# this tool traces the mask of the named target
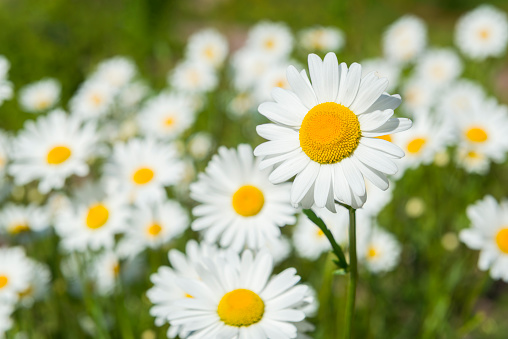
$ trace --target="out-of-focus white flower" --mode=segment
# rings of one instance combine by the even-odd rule
[[[187,59],[192,60],[196,62],[203,63],[209,66],[218,68],[221,67],[228,54],[228,43],[225,37],[215,29],[205,29],[195,33],[189,37],[186,53]]]
[[[167,140],[171,140],[177,138],[194,123],[196,113],[192,101],[192,97],[184,94],[174,93],[162,93],[148,101],[144,106],[138,116],[138,122],[144,135]]]
[[[316,27],[311,27],[303,30],[299,32],[298,36],[298,40],[301,46],[306,50],[310,52],[328,52],[332,51],[336,52],[341,50],[345,43],[345,36],[343,32],[339,29],[335,27],[324,27],[318,26]]]
[[[112,293],[119,279],[121,268],[120,258],[113,250],[109,249],[94,258],[93,262],[91,263],[89,275],[92,279],[98,293],[102,295],[108,295]]]
[[[14,311],[14,303],[2,302],[0,304],[0,338],[4,338],[5,333],[12,328],[13,322],[11,316],[11,315]]]
[[[81,176],[88,175],[89,167],[86,161],[95,153],[97,137],[96,125],[91,122],[83,124],[80,119],[74,116],[68,116],[63,110],[54,110],[46,116],[39,117],[36,121],[27,121],[24,128],[13,142],[12,163],[7,170],[14,177],[17,185],[23,185],[34,180],[39,180],[38,188],[41,193],[46,194],[52,189],[58,189],[63,187],[66,178],[74,174]]]
[[[254,91],[253,95],[257,102],[262,102],[271,99],[271,90],[275,87],[286,89],[290,89],[290,86],[286,76],[286,66],[279,65],[270,68],[265,72],[264,72],[255,85]]]
[[[37,232],[43,231],[49,227],[49,216],[45,208],[37,207],[34,205],[25,206],[15,205],[11,203],[6,205],[0,212],[0,227],[1,233],[8,233],[13,235],[28,231]]]
[[[412,115],[416,112],[419,111],[432,108],[435,103],[437,99],[436,91],[436,87],[428,82],[424,79],[419,77],[413,76],[405,82],[405,83],[402,87],[403,106],[405,113]]]
[[[254,111],[256,107],[256,102],[252,96],[249,92],[238,93],[233,99],[231,99],[228,105],[228,110],[227,112],[231,118],[236,119],[246,115],[249,111]]]
[[[463,79],[460,79],[443,89],[440,101],[438,105],[436,105],[436,111],[441,115],[452,118],[452,121],[456,119],[455,115],[467,114],[465,112],[472,110],[475,102],[480,101],[484,101],[486,97],[484,90],[480,85],[471,81]]]
[[[418,55],[422,53],[426,46],[427,40],[427,29],[423,20],[413,15],[405,15],[388,27],[383,36],[383,48],[385,57],[388,59],[398,63],[403,63],[413,61]]]
[[[439,88],[446,86],[456,79],[461,74],[463,66],[462,62],[456,53],[452,49],[446,48],[442,48],[440,49],[432,49],[425,51],[417,61],[416,68],[416,76],[425,80],[429,83]]]
[[[210,133],[201,131],[196,133],[191,136],[188,142],[188,146],[190,154],[197,160],[201,160],[208,156],[211,151],[214,144],[213,136]]]
[[[233,77],[233,84],[235,89],[239,92],[248,92],[254,88],[261,77],[273,67],[279,66],[279,60],[274,61],[267,55],[255,50],[244,47],[236,52],[233,56],[231,63],[234,72]]]
[[[214,68],[203,63],[195,61],[187,60],[177,65],[168,75],[168,82],[175,90],[191,94],[208,92],[214,90],[218,84],[218,78]]]
[[[98,66],[96,71],[91,75],[91,79],[99,83],[103,83],[112,87],[115,91],[125,86],[133,79],[136,74],[136,67],[133,61],[128,58],[120,56],[118,56],[102,61]]]
[[[483,175],[488,173],[490,166],[490,162],[489,157],[485,154],[475,150],[471,147],[459,146],[457,150],[456,157],[456,161],[459,166],[464,169],[469,173],[475,173]]]
[[[469,12],[463,15],[457,23],[455,33],[455,43],[464,55],[474,60],[483,60],[488,57],[501,57],[505,51],[508,41],[508,19],[505,13],[490,5],[484,4]]]
[[[252,49],[261,53],[272,59],[283,59],[288,57],[293,48],[293,37],[291,32],[287,25],[280,23],[268,22],[264,21],[257,24],[249,31],[246,44],[247,48]]]
[[[373,59],[368,59],[361,62],[362,68],[362,76],[365,76],[371,72],[377,72],[379,75],[379,77],[383,77],[388,79],[388,84],[387,91],[392,91],[398,86],[401,69],[398,64],[382,58],[375,58]]]
[[[24,307],[28,308],[32,307],[34,302],[42,299],[48,295],[51,279],[51,274],[49,269],[47,265],[43,264],[29,258],[30,267],[30,275],[29,284],[28,288],[23,291],[19,294],[19,303]]]
[[[136,104],[137,105],[147,96],[150,91],[148,85],[140,81],[136,81],[128,84],[124,87],[121,90],[118,94],[118,100],[120,105],[125,108],[131,109],[136,108]]]
[[[29,287],[30,273],[32,268],[23,248],[21,247],[0,247],[0,304],[9,303],[15,303],[19,298],[19,294]]]
[[[19,103],[26,112],[35,113],[43,112],[53,107],[59,100],[61,89],[60,83],[54,79],[44,79],[28,85],[20,89],[19,96]]]
[[[364,205],[363,205],[361,209],[363,214],[374,217],[378,215],[383,209],[387,205],[391,202],[394,188],[396,184],[391,179],[390,181],[389,186],[386,190],[382,190],[366,180],[366,189],[368,198]]]
[[[69,103],[71,114],[85,120],[90,119],[96,119],[105,115],[112,106],[116,92],[115,88],[105,82],[94,79],[91,79],[83,83],[75,94],[71,99]]]
[[[283,261],[288,258],[291,252],[291,245],[289,239],[282,235],[279,237],[271,239],[267,242],[265,246],[272,256],[274,260],[274,265],[277,265]]]
[[[7,79],[8,75],[8,72],[10,68],[10,63],[7,58],[0,54],[0,105],[2,105],[4,101],[12,98],[14,93],[13,84]]]

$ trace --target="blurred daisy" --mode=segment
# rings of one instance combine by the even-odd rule
[[[10,63],[8,59],[3,55],[0,55],[0,81],[1,79],[5,79],[8,77],[8,73],[10,69]]]
[[[454,121],[455,120],[455,115],[467,114],[465,112],[474,109],[474,103],[478,101],[482,101],[486,99],[486,95],[484,90],[480,85],[469,80],[461,79],[454,82],[445,88],[443,90],[440,101],[436,108],[439,113],[446,117],[452,115]]]
[[[29,286],[30,275],[32,267],[29,262],[22,247],[0,247],[0,304],[9,303],[13,303],[19,300],[19,294],[26,290]]]
[[[366,181],[366,191],[369,198],[361,208],[363,214],[375,217],[383,210],[383,208],[391,202],[395,184],[391,179],[388,189],[382,190],[377,187],[370,182]]]
[[[461,74],[463,66],[462,62],[456,53],[452,49],[446,48],[442,48],[440,49],[431,49],[424,52],[422,56],[418,60],[415,71],[417,77],[424,79],[429,83],[437,87],[441,88],[449,84],[457,78]]]
[[[14,303],[2,302],[0,304],[0,339],[1,337],[2,339],[6,332],[12,328],[13,322],[11,316],[14,311]]]
[[[58,189],[63,187],[66,178],[74,174],[81,176],[88,175],[89,167],[86,162],[93,154],[95,150],[95,144],[97,140],[95,124],[91,123],[82,124],[80,120],[73,116],[68,116],[63,110],[54,110],[46,116],[39,117],[36,121],[27,121],[24,128],[14,141],[12,156],[12,163],[9,167],[9,173],[13,176],[17,185],[24,185],[34,180],[39,180],[38,188],[41,193],[46,194],[52,189]]]
[[[129,216],[129,209],[125,202],[124,196],[118,193],[111,195],[106,195],[97,190],[95,194],[79,199],[74,206],[62,211],[58,216],[55,225],[55,229],[61,240],[60,245],[67,251],[86,251],[87,249],[98,250],[104,248],[112,248],[114,244],[114,236],[124,230]]]
[[[57,80],[53,79],[44,79],[28,85],[20,89],[19,97],[20,105],[24,111],[32,113],[39,113],[51,108],[58,102],[60,96],[61,86]]]
[[[390,233],[377,226],[372,226],[367,223],[358,224],[357,234],[358,244],[357,250],[359,259],[370,272],[375,273],[381,273],[391,271],[394,269],[400,260],[401,246],[394,236]]]
[[[213,156],[204,173],[199,174],[198,181],[190,185],[191,197],[201,204],[193,208],[193,213],[196,218],[192,224],[192,230],[204,232],[204,239],[208,242],[214,242],[218,240],[223,247],[230,247],[237,251],[243,250],[244,246],[255,249],[261,248],[267,241],[280,236],[280,227],[295,222],[294,209],[289,202],[289,184],[274,186],[268,181],[269,169],[259,170],[260,159],[255,159],[252,153],[252,148],[248,145],[242,144],[236,149],[219,148],[218,155]]]
[[[472,148],[465,147],[460,145],[457,149],[456,160],[459,167],[463,168],[469,173],[475,173],[483,175],[487,174],[490,168],[490,161],[486,154],[477,151]]]
[[[8,72],[10,68],[10,63],[7,58],[0,54],[0,105],[2,105],[4,101],[12,98],[14,94],[13,84],[8,80]]]
[[[90,267],[90,275],[97,291],[101,295],[110,295],[113,291],[119,279],[121,267],[120,258],[113,250],[109,249],[95,257]]]
[[[331,250],[330,244],[322,230],[318,227],[305,215],[301,214],[298,219],[293,235],[293,240],[296,251],[299,256],[314,261],[323,253]],[[348,211],[340,206],[336,205],[337,212],[333,213],[324,208],[322,209],[314,209],[317,215],[321,218],[336,240],[341,245],[347,244],[349,219]]]
[[[163,202],[158,202],[154,204],[144,204],[136,207],[132,213],[130,222],[126,232],[126,236],[123,241],[131,243],[130,245],[131,251],[138,253],[148,247],[153,249],[158,248],[179,236],[188,228],[190,221],[187,213],[180,204],[174,201],[167,200]]]
[[[35,301],[42,300],[49,292],[51,280],[51,274],[49,269],[47,265],[38,262],[34,260],[29,259],[30,272],[29,285],[25,290],[19,293],[19,301],[20,305],[27,308],[31,308]]]
[[[13,235],[29,231],[36,232],[43,231],[49,227],[49,216],[47,212],[44,208],[36,207],[35,205],[21,206],[10,203],[6,205],[0,212],[0,228],[3,232],[8,233]]]
[[[112,106],[115,93],[115,89],[106,83],[96,80],[90,80],[83,83],[75,94],[71,99],[69,103],[70,110],[72,114],[85,120],[90,119],[96,119],[105,115]]]
[[[342,49],[345,43],[345,36],[343,32],[339,29],[335,27],[313,27],[302,30],[298,35],[298,40],[301,46],[306,50],[311,52],[320,51],[318,52],[338,51]]]
[[[368,59],[361,62],[362,68],[362,76],[366,76],[368,74],[372,72],[377,72],[381,78],[382,77],[387,78],[389,83],[386,90],[390,91],[394,89],[398,86],[401,70],[399,66],[395,63],[381,58],[376,58],[374,59]]]
[[[218,84],[218,78],[213,67],[207,65],[200,62],[187,60],[177,65],[168,75],[168,82],[175,90],[191,94],[208,92],[214,90]]]
[[[403,107],[405,112],[412,115],[415,111],[419,111],[429,109],[434,106],[437,97],[436,92],[437,88],[422,77],[413,76],[407,80],[402,87],[402,95],[404,99]]]
[[[278,87],[286,89],[290,88],[286,75],[286,67],[281,65],[274,67],[272,67],[261,75],[258,81],[255,86],[253,94],[254,98],[259,102],[262,102],[266,100],[270,100],[270,95],[271,91],[274,87]]]
[[[9,191],[9,182],[6,177],[7,167],[8,162],[9,164],[10,158],[9,154],[11,150],[11,139],[4,131],[0,130],[0,202],[3,200]]]
[[[419,18],[413,15],[405,15],[388,27],[383,36],[383,48],[385,57],[389,60],[400,63],[403,63],[414,60],[418,55],[422,53],[426,46],[427,40],[427,29],[425,23]]]
[[[64,210],[70,208],[72,203],[68,196],[63,193],[59,192],[55,192],[50,194],[47,200],[46,204],[46,208],[48,213],[50,217],[51,222],[53,222],[59,212]]]
[[[246,44],[248,48],[255,50],[265,55],[271,59],[282,59],[288,57],[293,48],[293,37],[289,28],[284,24],[264,21],[257,24],[249,31]]]
[[[182,308],[170,313],[168,317],[171,325],[182,325],[185,331],[194,331],[187,338],[202,338],[216,337],[232,339],[237,338],[296,338],[297,330],[293,323],[301,321],[305,318],[305,313],[295,307],[306,297],[307,286],[297,284],[300,279],[294,268],[289,268],[269,279],[273,268],[271,255],[266,251],[259,252],[255,257],[248,249],[239,258],[232,253],[228,254],[231,258],[227,261],[219,257],[212,257],[203,265],[201,279],[178,279],[177,282],[182,289],[194,298],[185,298],[175,301],[175,305]]]
[[[118,95],[118,101],[121,107],[128,109],[136,109],[138,104],[149,94],[150,90],[147,84],[140,81],[136,81],[128,84],[122,88]]]
[[[183,174],[183,164],[177,157],[177,153],[173,145],[160,143],[150,138],[151,139],[132,139],[125,143],[118,143],[114,145],[111,161],[107,166],[105,170],[106,174],[116,186],[113,190],[117,189],[127,196],[131,201],[135,201],[139,203],[146,202],[152,202],[161,200],[166,196],[165,187],[178,183]]]
[[[280,237],[269,239],[264,248],[266,248],[273,258],[274,262],[274,265],[278,265],[289,257],[291,253],[291,245],[289,239],[282,235]]]
[[[118,56],[102,61],[98,66],[94,74],[92,74],[91,78],[98,83],[103,83],[109,86],[114,89],[118,89],[125,86],[133,79],[136,74],[136,67],[134,63],[131,59],[125,57]]]
[[[255,50],[243,47],[234,54],[231,62],[234,73],[233,78],[233,84],[235,89],[240,92],[247,92],[255,87],[260,78],[273,67],[277,67],[279,60],[274,61],[267,55]]]
[[[196,133],[191,136],[188,142],[188,148],[189,152],[193,157],[193,158],[197,160],[201,160],[208,156],[213,148],[214,144],[213,136],[207,132],[202,131]]]
[[[462,230],[459,235],[460,240],[466,244],[469,248],[480,251],[478,266],[483,271],[490,269],[490,276],[494,279],[501,279],[508,283],[508,201],[503,199],[499,205],[492,196],[488,195],[467,208],[467,214],[472,224],[470,228]]]
[[[257,108],[256,103],[252,95],[248,92],[243,92],[245,93],[240,93],[231,99],[227,107],[227,112],[230,118],[235,119],[245,116],[248,112],[253,111]]]
[[[508,19],[505,13],[490,5],[484,4],[469,12],[463,15],[457,23],[455,31],[455,43],[464,55],[474,60],[483,60],[488,57],[501,57],[505,51],[508,41]]]
[[[398,170],[392,159],[404,156],[403,151],[391,143],[376,137],[409,129],[412,122],[408,119],[392,118],[395,109],[401,102],[399,95],[391,96],[383,93],[388,84],[387,80],[372,73],[361,79],[361,65],[355,63],[348,69],[345,63],[339,65],[335,54],[328,53],[323,63],[319,57],[313,54],[309,55],[309,68],[312,81],[312,86],[304,70],[300,73],[292,66],[288,67],[287,75],[293,91],[276,88],[271,92],[275,102],[265,102],[260,105],[259,112],[275,123],[257,126],[258,134],[269,141],[258,146],[254,151],[255,155],[265,157],[261,164],[261,168],[279,164],[270,176],[270,181],[275,184],[282,183],[296,176],[292,185],[291,196],[291,204],[311,208],[315,202],[317,207],[327,207],[331,212],[335,210],[334,198],[356,208],[361,207],[366,199],[364,176],[382,189],[387,189],[388,181],[385,174],[393,174]]]
[[[139,114],[137,119],[143,133],[148,136],[169,140],[176,138],[191,126],[195,120],[195,113],[191,97],[187,95],[175,93],[162,93],[147,102]]]
[[[213,67],[221,67],[228,54],[228,43],[225,37],[216,30],[214,29],[204,29],[190,36],[187,44],[186,55],[187,59]]]

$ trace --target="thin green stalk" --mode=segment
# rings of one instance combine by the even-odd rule
[[[357,261],[356,238],[356,220],[355,209],[349,206],[349,253],[350,257],[349,270],[349,281],[347,293],[346,308],[346,316],[344,338],[349,339],[352,337],[352,330],[355,310],[356,288],[358,275],[357,270]]]

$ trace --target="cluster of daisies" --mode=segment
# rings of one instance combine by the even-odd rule
[[[449,162],[450,146],[456,153],[456,163],[469,172],[488,173],[491,161],[504,162],[508,143],[501,133],[508,127],[508,109],[486,94],[480,85],[461,77],[463,66],[459,53],[450,48],[427,48],[426,23],[414,16],[404,16],[385,30],[382,57],[351,64],[340,63],[335,53],[344,47],[345,35],[336,27],[310,27],[295,35],[284,23],[262,22],[249,29],[243,46],[231,53],[227,38],[216,30],[207,28],[190,36],[183,57],[168,74],[168,87],[156,92],[140,78],[134,61],[121,56],[102,61],[65,104],[60,99],[61,86],[56,79],[45,78],[18,90],[18,102],[23,111],[36,114],[16,135],[0,132],[0,246],[0,273],[0,335],[12,327],[11,315],[18,306],[27,306],[46,295],[51,278],[47,267],[29,258],[39,256],[28,245],[56,235],[63,259],[59,268],[69,285],[69,292],[84,298],[90,285],[96,294],[107,296],[145,273],[148,252],[167,252],[170,266],[161,266],[150,278],[153,284],[146,294],[153,305],[150,311],[158,327],[169,324],[167,338],[307,338],[314,328],[308,320],[318,307],[313,288],[301,283],[295,268],[286,268],[276,275],[273,269],[290,256],[293,250],[299,257],[314,260],[331,249],[325,234],[300,211],[312,208],[343,247],[347,248],[349,219],[344,203],[357,210],[357,247],[361,267],[373,273],[389,272],[397,267],[403,248],[394,235],[377,223],[377,215],[390,202],[396,181],[409,169],[434,162],[441,167]],[[470,248],[481,249],[480,269],[492,268],[491,277],[508,280],[508,233],[505,206],[488,197],[467,210],[474,227],[459,236]],[[504,55],[508,39],[508,21],[505,14],[490,6],[481,6],[458,20],[455,43],[463,56],[476,62]],[[245,142],[231,148],[216,145],[212,131],[197,130],[196,124],[212,95],[223,96],[227,104],[216,113],[228,112],[230,120],[242,119],[266,141],[254,148]],[[14,96],[12,86],[6,79],[9,62],[0,58],[0,100]],[[308,73],[294,57],[311,52],[327,53],[323,59],[315,54],[308,54]],[[400,89],[405,101],[399,111],[415,121],[393,115],[402,102],[400,95],[387,93]],[[255,127],[254,110],[270,121]],[[177,240],[200,239],[187,241],[184,253],[174,249]],[[201,164],[205,169],[196,175]]]

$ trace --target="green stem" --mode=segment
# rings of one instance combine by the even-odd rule
[[[357,261],[356,238],[356,220],[355,209],[349,206],[349,253],[350,257],[349,272],[349,281],[347,293],[346,308],[346,316],[344,338],[349,339],[352,337],[352,330],[354,315],[355,308],[356,288],[358,275],[357,270]]]

